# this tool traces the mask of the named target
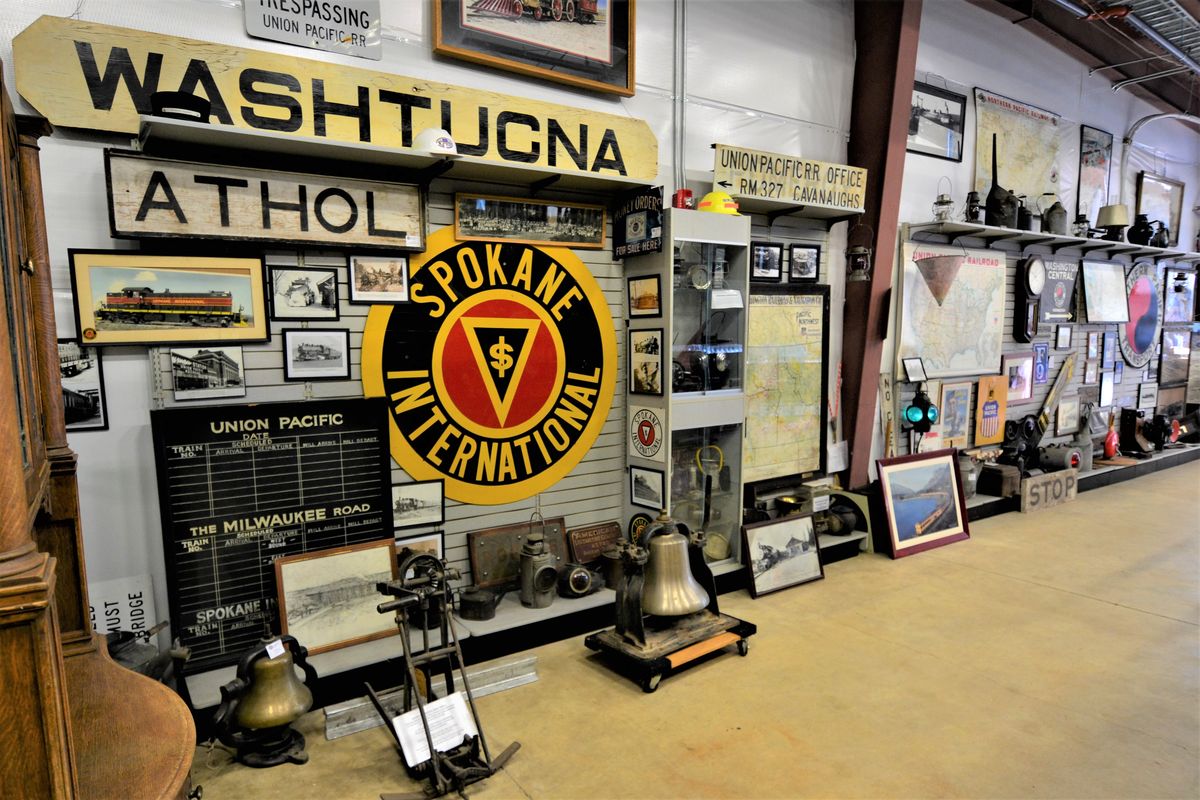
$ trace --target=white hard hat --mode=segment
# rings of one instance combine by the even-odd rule
[[[454,156],[458,155],[457,147],[452,137],[445,129],[435,128],[428,128],[421,131],[415,138],[413,144],[413,149],[436,155]]]

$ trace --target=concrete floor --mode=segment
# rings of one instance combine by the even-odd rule
[[[493,754],[515,739],[523,745],[504,770],[467,793],[482,800],[572,798],[794,798],[802,797],[1198,798],[1200,790],[1200,461],[1084,494],[1074,503],[1030,515],[1012,513],[971,524],[972,539],[896,561],[868,554],[827,567],[825,579],[753,600],[744,591],[720,597],[722,611],[758,624],[747,658],[724,654],[668,679],[650,696],[606,667],[577,638],[538,648],[538,682],[483,698],[477,704]],[[403,772],[389,736],[381,728],[326,742],[321,712],[311,712],[299,726],[308,734],[310,763],[257,771],[230,764],[226,752],[198,749],[193,776],[207,800],[376,798],[380,792],[420,790]]]

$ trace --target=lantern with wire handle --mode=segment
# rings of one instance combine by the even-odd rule
[[[847,275],[846,279],[848,283],[861,282],[869,282],[871,278],[873,252],[871,246],[875,233],[871,227],[860,222],[855,224],[847,234],[847,247],[845,251]]]

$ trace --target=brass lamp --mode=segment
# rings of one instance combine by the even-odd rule
[[[1098,213],[1097,227],[1105,229],[1103,239],[1109,241],[1124,241],[1124,230],[1130,223],[1128,207],[1123,204],[1102,206]]]

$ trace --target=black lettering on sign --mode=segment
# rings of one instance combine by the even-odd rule
[[[527,152],[508,147],[508,126],[511,124],[528,126],[533,133],[539,132],[540,127],[537,119],[527,114],[504,111],[497,116],[497,148],[501,157],[507,160],[529,163],[536,163],[540,155],[540,143],[534,140]]]
[[[369,89],[364,86],[357,86],[357,104],[347,104],[325,100],[325,83],[323,79],[314,78],[312,81],[314,134],[319,137],[326,136],[326,118],[329,114],[359,119],[359,141],[369,142],[371,138],[370,104]]]
[[[149,180],[135,219],[140,222],[145,220],[150,210],[155,209],[162,209],[171,211],[176,217],[179,223],[187,225],[187,219],[179,204],[167,178],[161,170],[154,170]],[[160,200],[154,199],[160,189],[166,199]]]
[[[330,187],[318,193],[314,201],[314,214],[321,226],[332,233],[341,234],[353,229],[357,222],[359,213],[355,202],[348,192],[340,188]],[[325,204],[331,198],[338,198],[345,204],[346,221],[340,224],[331,223],[325,213]]]
[[[153,111],[149,96],[158,90],[163,54],[152,52],[148,53],[143,77],[137,73],[127,49],[119,47],[111,48],[102,78],[91,46],[89,42],[74,41],[76,51],[93,106],[96,110],[112,110],[118,85],[124,84],[139,114],[148,115]]]
[[[239,76],[239,89],[244,99],[249,103],[286,110],[288,114],[287,118],[260,115],[250,106],[243,106],[240,114],[246,123],[256,128],[284,132],[294,132],[301,128],[304,118],[303,110],[298,100],[287,95],[268,92],[257,88],[257,84],[277,85],[293,93],[299,93],[301,89],[300,82],[294,77],[285,73],[251,68],[242,71]]]
[[[561,145],[577,168],[581,170],[587,170],[587,145],[588,141],[587,126],[580,124],[579,129],[579,143],[578,148],[572,143],[556,119],[550,118],[548,122],[548,162],[552,165],[557,165],[558,161],[557,152],[557,145]]]
[[[199,59],[191,59],[180,82],[179,91],[194,95],[199,94],[196,87],[202,87],[204,96],[210,101],[212,114],[223,124],[232,125],[233,121],[225,102],[213,78],[206,62]]]
[[[193,179],[195,183],[203,185],[213,185],[217,187],[219,204],[220,223],[222,227],[229,227],[230,221],[228,198],[228,188],[248,188],[249,182],[244,179],[197,175]]]
[[[397,104],[400,108],[401,120],[400,130],[402,138],[401,143],[403,147],[411,147],[413,140],[412,109],[417,108],[427,109],[431,107],[431,100],[426,97],[386,90],[380,90],[378,94],[381,102]]]

